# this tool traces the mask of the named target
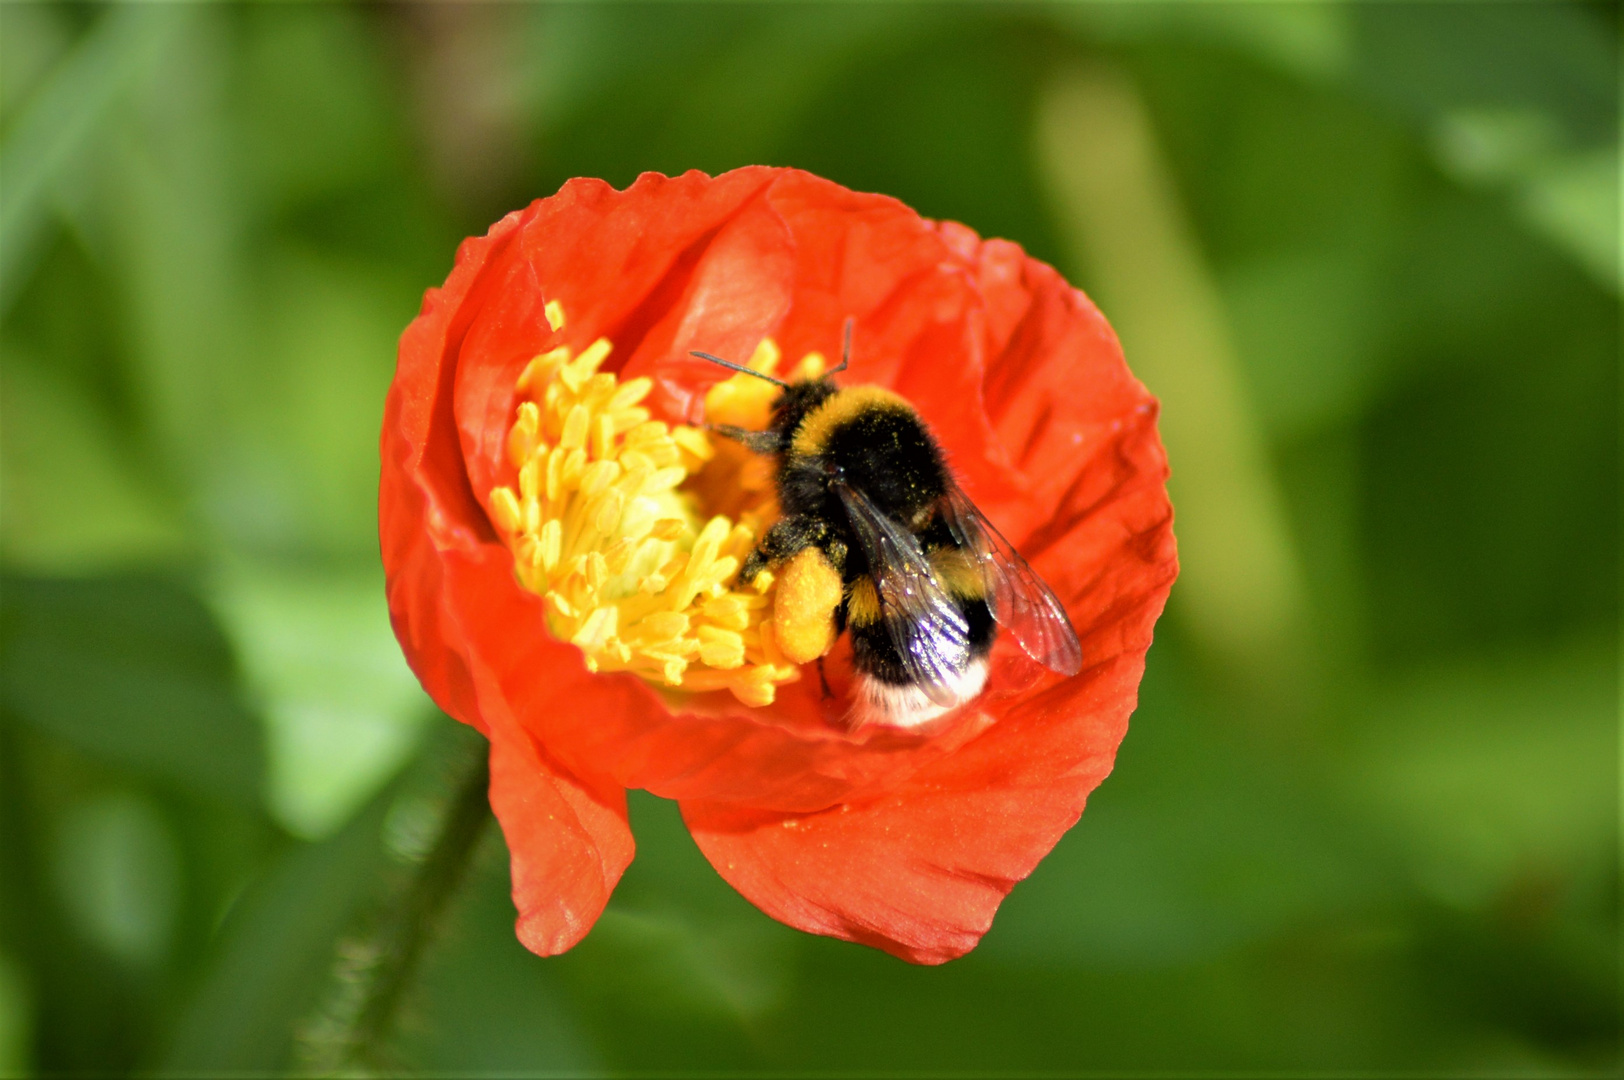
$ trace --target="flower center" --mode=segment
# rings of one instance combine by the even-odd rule
[[[655,684],[695,692],[728,690],[750,707],[771,704],[778,685],[799,679],[799,668],[784,658],[773,632],[771,572],[763,572],[748,586],[738,584],[736,573],[774,514],[770,463],[732,443],[714,444],[703,429],[654,420],[640,403],[653,387],[648,377],[625,381],[597,370],[611,352],[611,342],[601,338],[575,356],[564,345],[533,358],[517,381],[520,404],[506,446],[518,475],[517,491],[504,485],[490,492],[492,519],[514,556],[516,576],[523,587],[543,598],[549,632],[582,648],[589,671],[630,671]],[[737,374],[708,391],[707,420],[758,429],[766,426],[776,388],[764,380]],[[780,357],[775,344],[764,340],[749,365],[770,374]],[[799,367],[804,374],[821,372],[823,358],[811,353]],[[555,330],[564,323],[555,301],[546,312]]]

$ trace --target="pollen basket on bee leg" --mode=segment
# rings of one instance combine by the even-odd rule
[[[774,621],[779,644],[786,658],[798,664],[811,662],[828,653],[836,636],[835,613],[844,599],[845,590],[840,574],[819,549],[812,547],[802,551],[783,565],[777,579],[774,607]]]

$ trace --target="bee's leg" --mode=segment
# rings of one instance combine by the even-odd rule
[[[770,527],[755,550],[747,557],[740,571],[740,580],[748,585],[766,566],[779,564],[807,548],[818,544],[826,532],[826,525],[814,518],[803,515],[782,518]]]
[[[781,439],[777,433],[770,431],[754,431],[731,425],[717,424],[708,425],[708,429],[718,435],[740,443],[752,452],[762,454],[777,454],[782,450]]]
[[[826,535],[818,540],[831,564],[839,571],[844,572],[848,552],[847,545],[836,536],[832,535]]]
[[[758,547],[747,556],[740,570],[739,578],[741,582],[748,585],[767,567],[768,561]]]
[[[817,669],[822,690],[822,695],[825,700],[835,697],[826,676],[824,660],[824,656],[818,656],[816,663]]]

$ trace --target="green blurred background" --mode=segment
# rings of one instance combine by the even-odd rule
[[[1021,243],[1090,291],[1117,324],[1133,367],[1162,398],[1185,571],[1157,634],[1132,731],[1082,821],[1007,902],[979,951],[937,970],[782,928],[737,898],[703,863],[670,803],[634,793],[639,855],[594,933],[569,956],[540,961],[515,942],[500,833],[488,829],[407,993],[384,1060],[423,1072],[1144,1073],[1611,1073],[1619,1056],[1618,8],[1608,4],[728,5],[81,6],[5,3],[0,25],[0,1072],[277,1071],[311,1065],[368,925],[420,863],[471,735],[433,710],[402,663],[387,626],[374,529],[377,434],[397,336],[465,237],[577,174],[628,184],[639,172],[789,163]]]

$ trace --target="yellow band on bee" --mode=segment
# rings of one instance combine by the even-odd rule
[[[813,456],[823,451],[833,430],[840,425],[871,409],[889,409],[912,413],[913,409],[905,399],[891,391],[877,386],[860,386],[840,390],[805,418],[796,430],[790,453],[801,456]]]
[[[940,547],[927,552],[927,558],[938,578],[952,595],[967,599],[981,599],[985,596],[986,586],[982,570],[975,555],[963,548],[951,547]]]
[[[942,546],[926,554],[935,574],[950,594],[959,598],[973,600],[986,598],[986,583],[974,555],[962,549]],[[860,628],[875,624],[881,617],[881,607],[873,576],[864,575],[851,583],[846,592],[846,615],[849,626]]]
[[[878,621],[881,613],[879,601],[873,578],[866,575],[852,582],[847,595],[847,619],[850,626],[857,627],[865,627]]]

